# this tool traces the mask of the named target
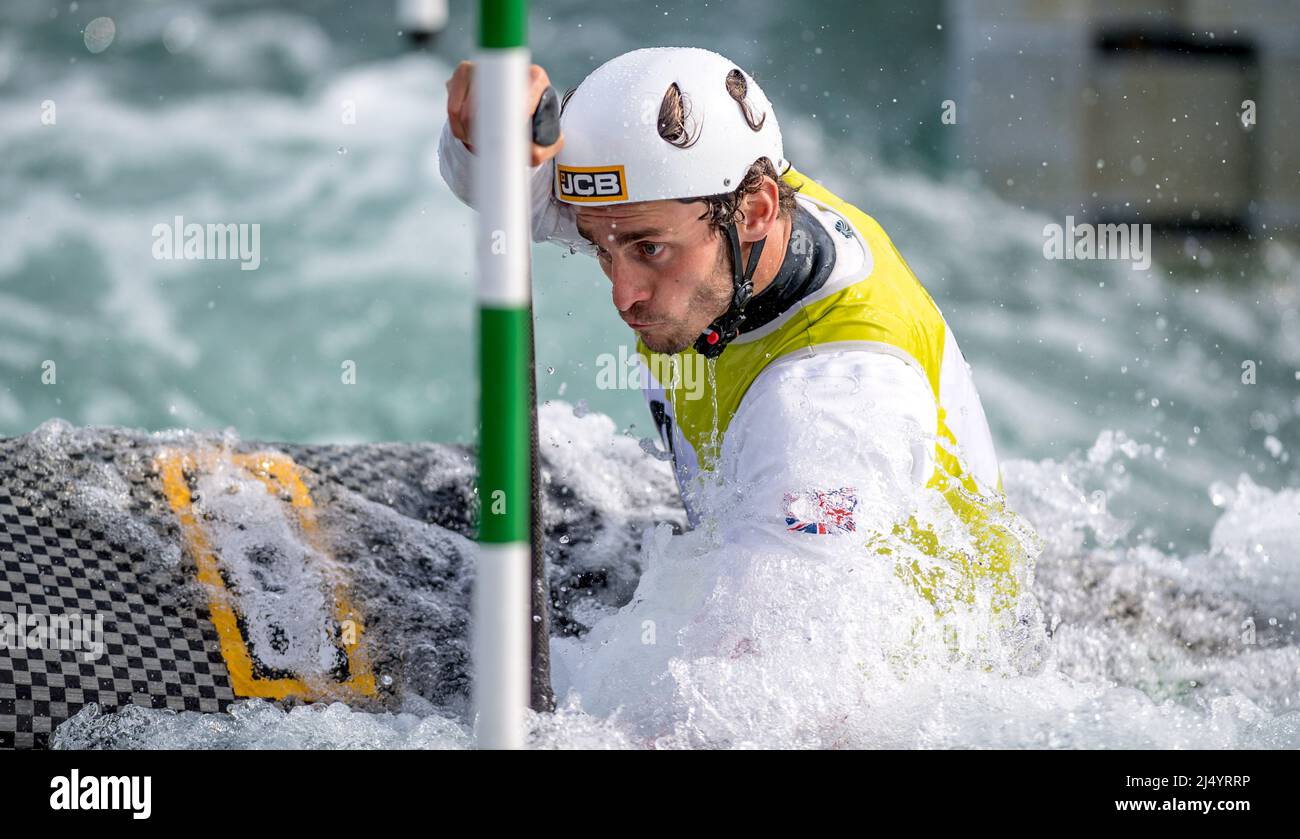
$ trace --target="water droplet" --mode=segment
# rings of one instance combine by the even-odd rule
[[[101,53],[109,47],[115,38],[116,30],[115,23],[110,17],[99,17],[90,21],[86,26],[83,32],[83,38],[86,48],[93,54]]]
[[[186,16],[180,16],[171,20],[164,28],[162,34],[162,41],[165,48],[170,54],[178,54],[185,51],[195,42],[198,32],[198,26],[193,18]]]

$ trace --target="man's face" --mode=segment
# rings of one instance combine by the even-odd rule
[[[723,237],[712,233],[708,223],[700,219],[702,204],[664,200],[577,209],[578,231],[596,246],[599,264],[612,283],[612,300],[621,318],[633,328],[651,351],[674,354],[690,346],[708,325],[728,309],[732,296],[732,279]]]

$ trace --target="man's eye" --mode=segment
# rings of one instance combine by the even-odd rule
[[[665,246],[660,243],[650,243],[646,242],[639,245],[643,256],[652,257],[661,255]]]

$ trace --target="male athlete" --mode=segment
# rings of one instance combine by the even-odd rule
[[[626,53],[600,66],[564,99],[560,139],[551,147],[532,146],[531,179],[533,238],[592,253],[611,282],[613,307],[637,336],[647,400],[665,446],[671,452],[681,496],[693,526],[716,511],[712,500],[723,499],[742,511],[746,526],[808,541],[850,534],[864,543],[890,529],[960,571],[942,594],[933,573],[914,567],[916,586],[933,601],[967,593],[974,577],[993,574],[999,596],[1015,597],[1016,545],[989,513],[1002,507],[1001,475],[987,423],[970,370],[943,316],[875,220],[790,166],[773,106],[753,78],[721,55],[697,48],[651,48]],[[462,62],[448,83],[448,120],[440,140],[440,171],[452,190],[468,204],[473,143],[472,63]],[[940,545],[933,531],[900,521],[888,503],[928,487],[939,490],[970,533],[965,546]],[[544,69],[532,67],[529,114],[549,84]],[[693,363],[707,370],[704,387],[677,374]]]

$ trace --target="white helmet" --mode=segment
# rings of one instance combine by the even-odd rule
[[[755,160],[767,156],[778,175],[786,169],[781,134],[773,108],[757,83],[735,64],[717,53],[701,48],[645,48],[615,57],[592,72],[565,102],[560,124],[566,142],[556,158],[555,197],[562,202],[588,206],[715,195],[735,191]],[[687,142],[673,144],[659,136],[658,121],[661,104],[673,83],[684,96]],[[728,76],[739,74],[730,87],[744,91],[741,99],[729,93]]]

